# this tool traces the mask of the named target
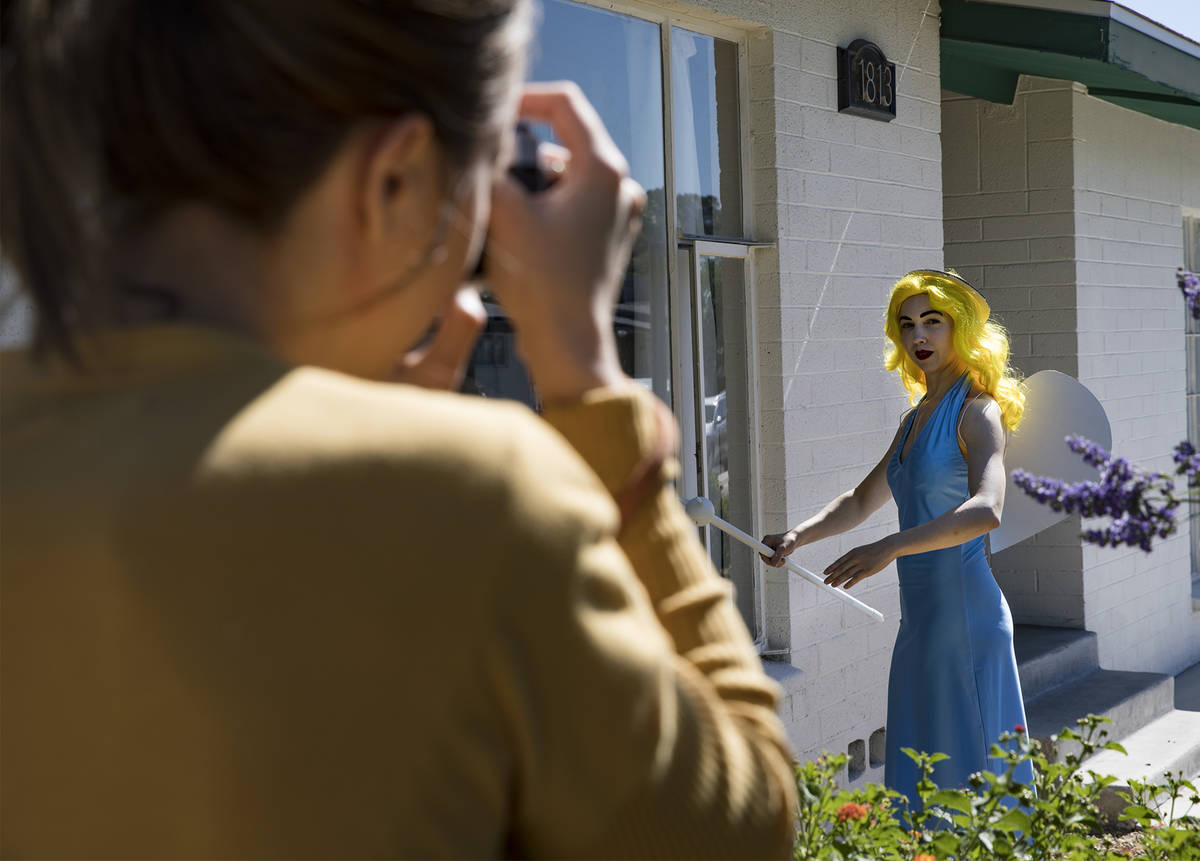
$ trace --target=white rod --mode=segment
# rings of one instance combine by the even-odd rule
[[[770,557],[775,553],[771,548],[716,515],[710,501],[702,497],[697,498],[685,503],[685,508],[691,519],[699,525],[709,523],[760,554]],[[883,621],[885,617],[882,613],[859,600],[842,589],[827,585],[821,577],[785,558],[785,566],[789,571],[806,579],[870,616],[878,621]]]

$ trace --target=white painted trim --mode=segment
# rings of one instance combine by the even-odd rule
[[[698,255],[746,259],[749,255],[749,244],[735,241],[701,239],[697,239],[692,242]]]
[[[746,32],[738,28],[716,22],[700,16],[694,16],[625,0],[570,0],[573,2],[639,18],[657,23],[677,26],[730,41],[738,41],[745,38]]]
[[[755,255],[751,253],[745,260],[746,343],[747,363],[747,413],[752,418],[748,432],[751,449],[750,463],[751,499],[751,533],[759,537],[765,534],[762,524],[763,501],[760,477],[762,473],[761,465],[759,377],[758,373],[759,353],[756,291],[754,287],[756,280]],[[755,644],[760,653],[767,649],[766,590],[766,564],[756,557],[755,562],[756,607],[758,626]]]
[[[679,252],[674,162],[674,136],[672,64],[670,28],[659,25],[663,126],[661,131],[664,149],[664,213],[666,229],[668,314],[670,322],[672,369],[672,406],[681,428],[681,434],[686,434],[684,400],[690,378],[679,360],[685,345],[690,344],[690,331],[685,332],[678,307],[678,289],[683,274],[678,263]],[[683,489],[686,499],[698,494],[689,490],[689,482],[694,485],[695,470],[688,471],[689,462],[681,451],[680,456],[684,474]]]
[[[1154,39],[1200,59],[1200,44],[1186,36],[1136,11],[1116,3],[1110,3],[1111,18]]]
[[[681,444],[693,443],[691,447],[682,446],[679,454],[682,476],[681,497],[690,498],[700,495],[697,478],[699,467],[696,445],[698,430],[695,421],[695,387],[693,362],[683,363],[682,356],[694,356],[693,316],[691,292],[683,289],[685,285],[677,279],[671,298],[673,377],[677,384],[673,395],[675,416],[680,426]],[[671,251],[677,262],[677,270],[691,280],[695,279],[694,250],[685,244],[676,243]],[[689,264],[685,267],[677,261],[681,255],[685,255]],[[686,307],[680,307],[680,298],[686,300]]]
[[[750,87],[749,34],[743,34],[737,41],[738,73],[739,78],[738,99],[738,129],[741,176],[741,209],[742,215],[741,236],[751,237],[754,220],[753,206],[755,198],[753,194],[753,173],[751,155],[751,140],[749,124]]]
[[[703,330],[701,323],[702,304],[700,261],[704,254],[699,243],[694,243],[689,251],[691,266],[691,291],[689,299],[692,334],[692,371],[693,383],[691,391],[696,432],[698,474],[708,479],[707,442],[701,429],[705,423],[704,409],[705,385],[703,366],[704,347]],[[712,527],[706,524],[703,528],[706,547],[711,553]],[[708,487],[697,482],[701,495],[708,497]]]
[[[761,455],[758,430],[759,403],[758,356],[756,306],[753,287],[755,274],[752,248],[761,246],[726,241],[694,240],[692,251],[695,290],[694,313],[699,312],[699,261],[702,256],[724,257],[743,260],[742,283],[745,330],[743,336],[746,347],[746,380],[747,414],[751,420],[747,431],[750,450],[748,483],[751,502],[751,534],[763,535],[761,524],[762,501],[760,477],[761,473]],[[753,604],[756,623],[755,646],[761,655],[767,646],[765,566],[758,560],[753,558],[754,586]],[[696,351],[699,356],[704,345],[700,341],[698,320],[696,323]],[[702,458],[707,459],[707,447],[703,446]],[[703,392],[702,377],[698,389]],[[703,469],[707,475],[707,462]],[[709,531],[707,535],[710,541],[712,536]]]

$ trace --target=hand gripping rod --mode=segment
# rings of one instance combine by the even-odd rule
[[[716,515],[712,502],[702,496],[683,502],[686,513],[697,525],[702,526],[710,524],[758,553],[770,557],[774,552],[771,548]],[[883,614],[849,594],[846,590],[826,585],[823,578],[785,558],[785,566],[789,571],[806,579],[878,621],[884,621]]]

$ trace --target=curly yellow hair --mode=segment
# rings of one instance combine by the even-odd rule
[[[913,404],[926,392],[924,374],[902,347],[898,316],[901,304],[909,298],[922,293],[927,294],[931,306],[952,319],[954,349],[967,367],[972,379],[997,402],[1001,410],[1004,428],[1014,430],[1019,425],[1024,411],[1026,389],[1019,376],[1009,365],[1009,339],[1004,327],[990,319],[990,308],[979,292],[955,273],[936,270],[917,270],[907,274],[895,283],[890,294],[885,329],[889,343],[885,352],[886,370],[897,370]]]

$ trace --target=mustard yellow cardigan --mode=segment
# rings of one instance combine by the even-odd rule
[[[0,846],[5,857],[650,857],[784,857],[789,851],[795,790],[773,684],[763,675],[744,627],[666,480],[621,528],[611,496],[653,445],[657,430],[649,395],[602,391],[538,418],[523,407],[285,366],[247,339],[197,328],[159,326],[114,333],[94,341],[87,374],[8,353],[0,366]]]

